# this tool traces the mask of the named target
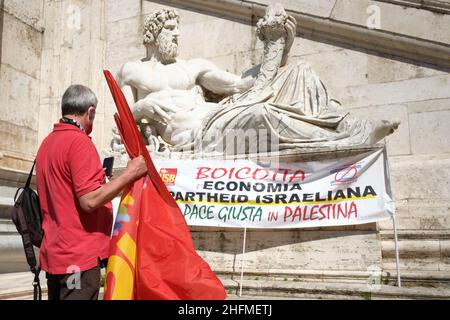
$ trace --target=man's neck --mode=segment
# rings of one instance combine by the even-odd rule
[[[66,118],[74,121],[81,125],[82,128],[81,128],[84,132],[85,125],[82,117],[81,117],[74,115],[66,115],[62,117],[65,118]]]

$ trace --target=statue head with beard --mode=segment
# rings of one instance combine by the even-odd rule
[[[156,45],[156,48],[162,61],[161,62],[165,64],[174,62],[178,53],[178,40],[179,32],[178,30],[179,16],[177,11],[173,9],[162,9],[146,17],[144,24],[144,37],[143,44],[148,47]]]

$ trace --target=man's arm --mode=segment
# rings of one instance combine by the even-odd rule
[[[109,202],[117,196],[127,184],[143,176],[147,171],[146,163],[143,157],[140,156],[129,161],[126,169],[120,176],[115,179],[84,195],[79,198],[79,201],[82,211],[89,213]]]

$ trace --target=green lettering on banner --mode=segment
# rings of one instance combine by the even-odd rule
[[[202,220],[213,219],[214,218],[214,214],[213,214],[215,206],[213,205],[200,205],[192,204],[194,205],[186,204],[185,203],[183,213],[185,218],[191,220],[200,219],[198,220]]]
[[[262,220],[262,208],[254,206],[224,206],[219,210],[218,214],[218,218],[224,222],[230,221],[248,221],[253,222]]]

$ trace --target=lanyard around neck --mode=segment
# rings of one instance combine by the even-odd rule
[[[81,124],[78,122],[72,119],[64,117],[62,117],[62,122],[68,124],[73,125],[77,127],[84,132],[85,132],[85,131]]]

